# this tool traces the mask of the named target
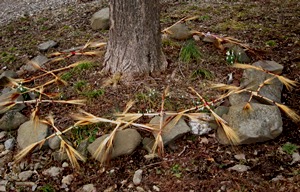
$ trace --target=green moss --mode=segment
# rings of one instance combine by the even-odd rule
[[[103,96],[105,92],[104,89],[99,89],[97,90],[87,91],[80,93],[83,95],[91,99],[91,98],[95,98],[101,96],[102,94]]]
[[[191,74],[191,78],[193,79],[197,79],[195,78],[200,77],[211,80],[211,78],[212,80],[214,76],[213,73],[208,70],[201,68],[198,69]]]

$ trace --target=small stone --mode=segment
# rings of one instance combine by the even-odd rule
[[[290,163],[293,164],[299,162],[300,162],[300,157],[299,153],[293,153],[292,155],[293,161]]]
[[[0,140],[6,137],[7,133],[6,131],[1,131],[0,134]]]
[[[59,137],[57,136],[55,136],[53,137],[48,140],[48,144],[51,149],[54,150],[61,148],[60,147],[61,141]]]
[[[145,191],[142,187],[138,186],[137,188],[136,186],[136,190],[139,192],[145,192]]]
[[[28,163],[25,159],[25,161],[21,161],[19,164],[20,169],[23,170],[27,169],[28,165]]]
[[[164,145],[166,145],[171,142],[176,140],[178,138],[191,131],[190,127],[187,124],[184,120],[181,117],[174,127],[172,124],[173,123],[168,123],[164,128],[164,130],[169,130],[162,133],[162,138]],[[150,121],[149,125],[155,127],[159,126],[160,122],[160,116],[156,116]],[[165,116],[164,119],[164,123],[166,122],[169,116]],[[153,134],[155,138],[157,133],[158,132],[154,132]]]
[[[246,160],[245,155],[246,154],[236,154],[235,156],[234,154],[235,159],[240,160]]]
[[[15,144],[15,139],[13,138],[11,138],[7,140],[4,142],[5,149],[8,150],[12,150]]]
[[[285,178],[281,175],[277,175],[276,177],[271,180],[271,181],[275,182],[285,180]]]
[[[28,118],[19,112],[15,111],[8,111],[1,117],[0,122],[0,130],[4,130],[6,131],[10,130],[14,130],[18,128],[18,127],[26,121],[28,120]]]
[[[244,172],[248,170],[249,168],[250,170],[250,167],[245,165],[241,165],[240,164],[236,165],[232,167],[228,168],[228,170],[233,170],[239,172]]]
[[[157,186],[153,185],[153,190],[159,192],[160,190]]]
[[[49,129],[47,125],[42,123],[35,124],[33,121],[27,121],[20,126],[18,130],[17,142],[19,147],[22,149],[23,149],[32,144],[33,143],[43,140],[48,135]]]
[[[96,192],[96,189],[93,184],[87,184],[83,186],[82,189],[83,192]]]
[[[133,182],[135,185],[139,185],[141,183],[142,179],[142,174],[143,170],[139,169],[140,170],[135,171],[135,173],[133,177]]]
[[[49,60],[46,56],[42,55],[39,55],[35,57],[31,60],[25,65],[21,67],[19,71],[18,72],[17,71],[18,75],[22,75],[23,74],[27,71],[29,72],[33,72],[38,70],[36,66],[35,68],[32,64],[33,62],[35,66],[36,65],[40,67],[43,67]]]
[[[3,144],[0,144],[0,152],[4,151],[5,147]]]
[[[133,129],[126,129],[124,130],[117,131],[117,132],[114,138],[114,143],[113,145],[111,157],[112,159],[119,156],[123,155],[127,155],[131,154],[140,143],[142,138],[141,137],[137,130]],[[102,141],[103,141],[108,137],[108,133],[98,138],[92,143],[88,146],[88,150],[92,155],[95,154],[98,148]],[[98,155],[96,159],[100,162],[102,154]]]
[[[0,185],[0,192],[6,192],[6,186]]]
[[[35,163],[34,166],[34,170],[37,170],[41,168],[41,164],[38,162],[39,163]]]
[[[18,176],[21,181],[25,181],[29,179],[33,174],[34,172],[30,170],[29,171],[25,171],[21,172]]]
[[[199,120],[195,121],[197,120],[192,120],[188,122],[189,126],[191,127],[191,131],[193,134],[200,135],[205,135],[209,133],[212,129],[213,128],[210,128],[209,122]]]
[[[81,141],[76,150],[82,155],[86,157],[87,157],[88,152],[87,148],[88,148],[89,143],[88,139]]]
[[[7,183],[8,185],[8,180],[0,180],[0,192],[6,192],[7,191],[6,188]]]
[[[0,114],[2,114],[8,111],[20,111],[26,107],[25,104],[22,103],[14,105],[12,108],[8,109],[6,109],[2,106],[0,106]],[[9,90],[9,91],[1,95],[0,96],[0,103],[2,102],[6,102],[7,100],[7,98],[9,98],[13,96],[19,92],[15,89],[12,90]],[[0,120],[0,127],[3,127],[3,123],[4,123],[6,119],[7,121],[7,117],[2,117]],[[24,99],[22,95],[21,95],[14,100],[15,101],[24,101]],[[5,128],[1,130],[6,130]],[[12,120],[11,123],[14,123]],[[10,117],[10,116],[11,115],[7,116]],[[10,126],[12,125],[7,125]]]
[[[197,35],[193,35],[193,39],[196,41],[200,41],[200,37]]]
[[[49,41],[42,43],[38,45],[38,49],[41,51],[46,51],[50,48],[55,47],[57,44],[58,43],[52,40],[49,40]]]
[[[70,175],[64,176],[63,175],[62,184],[70,185],[74,178],[74,177],[71,173]]]
[[[48,169],[43,171],[43,173],[42,171],[43,175],[47,175],[52,177],[56,177],[57,176],[62,172],[63,168],[56,167],[52,167]]]
[[[66,162],[65,161],[62,165],[63,168],[65,168],[69,166],[70,165]]]

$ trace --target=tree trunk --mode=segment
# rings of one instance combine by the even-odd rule
[[[161,70],[162,63],[161,58],[162,53],[161,50],[161,42],[159,0],[110,0],[110,23],[109,40],[105,57],[104,70],[111,73],[121,73],[126,76],[132,76],[152,73],[152,72]]]

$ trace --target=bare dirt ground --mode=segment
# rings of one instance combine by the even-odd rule
[[[63,175],[73,174],[75,178],[69,187],[70,191],[75,191],[85,184],[93,183],[99,192],[111,187],[116,191],[138,191],[134,188],[130,188],[134,172],[139,169],[143,169],[143,178],[140,186],[146,191],[153,191],[154,184],[162,191],[300,191],[300,163],[291,165],[292,158],[290,154],[282,153],[281,147],[288,142],[300,146],[299,137],[300,137],[299,126],[283,115],[284,127],[283,133],[276,139],[268,142],[234,147],[220,145],[212,135],[201,137],[190,134],[177,140],[175,148],[167,148],[165,157],[147,160],[143,157],[148,153],[141,146],[131,155],[115,159],[103,170],[98,163],[90,158],[86,163],[81,163],[81,170],[65,169]],[[162,29],[187,16],[200,15],[199,19],[189,23],[189,27],[199,31],[234,37],[248,44],[255,49],[260,58],[276,61],[284,66],[283,75],[293,80],[300,82],[300,44],[299,40],[300,28],[299,22],[300,6],[299,1],[259,0],[254,1],[246,0],[227,1],[169,1],[163,4],[161,15]],[[192,86],[208,98],[216,96],[207,86],[211,81],[215,82],[226,83],[227,74],[234,70],[225,62],[225,54],[211,44],[200,41],[196,42],[202,54],[200,61],[187,64],[179,61],[179,52],[185,42],[173,41],[172,43],[164,44],[163,48],[168,61],[168,69],[158,77],[153,78],[139,79],[129,86],[121,82],[116,88],[108,87],[104,89],[104,94],[89,98],[87,104],[83,109],[95,115],[100,116],[110,117],[113,112],[120,111],[130,99],[134,99],[138,102],[132,110],[144,112],[150,110],[158,111],[160,107],[160,95],[163,89],[169,84],[173,98],[168,106],[169,110],[179,110],[193,106],[192,99],[187,87]],[[107,31],[92,31],[89,22],[91,15],[105,5],[96,7],[92,4],[87,4],[78,8],[72,5],[63,8],[58,12],[45,11],[33,16],[26,15],[3,26],[0,33],[0,68],[5,69],[18,70],[26,61],[39,54],[36,46],[40,43],[52,39],[60,43],[58,48],[50,49],[46,54],[85,44],[89,40],[94,41],[98,40],[107,41]],[[97,65],[92,68],[75,73],[68,80],[69,86],[60,88],[65,98],[86,98],[82,90],[78,90],[75,85],[80,81],[85,81],[88,89],[99,89],[99,85],[107,78],[100,73],[103,58],[92,58]],[[47,115],[50,110],[55,116],[55,123],[62,129],[74,123],[67,114],[77,111],[76,107],[54,104],[42,104],[40,112],[41,118]],[[72,140],[75,145],[84,138],[97,137],[102,134],[110,132],[111,126],[100,124],[95,126],[85,127],[86,131],[73,133]],[[43,166],[40,171],[55,165],[61,166],[61,162],[54,161],[51,156],[52,150],[46,150],[34,154],[26,159],[29,162],[41,161]],[[282,102],[292,108],[300,115],[300,91],[299,87],[289,92],[284,89]],[[41,178],[32,177],[31,181],[38,183],[38,186],[51,186],[52,191],[62,191],[61,186],[62,176],[55,178],[45,176]],[[203,77],[191,78],[191,73],[200,68],[204,68],[214,73],[214,79],[208,80]],[[55,69],[85,58],[76,56],[53,65],[48,65],[46,69]],[[249,166],[249,170],[241,173],[227,170],[235,164],[243,164]],[[246,160],[237,160],[233,156],[240,153],[245,154]],[[29,115],[32,107],[28,106],[22,113]],[[17,191],[30,191],[30,188],[18,187]],[[282,176],[281,180],[273,181],[277,176]],[[252,61],[257,61],[256,56],[251,55]],[[38,74],[27,74],[23,77],[35,76]],[[154,89],[155,94],[148,96]],[[48,79],[35,82],[37,84]],[[203,142],[205,137],[208,142]],[[8,166],[6,172],[10,171]]]

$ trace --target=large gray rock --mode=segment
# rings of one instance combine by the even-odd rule
[[[246,103],[242,103],[235,106],[231,106],[227,115],[223,115],[223,117],[229,124],[229,126],[233,128],[240,138],[240,142],[237,144],[248,144],[267,141],[275,138],[282,133],[282,122],[281,115],[280,111],[277,106],[266,105],[262,104],[252,103],[251,105],[253,110],[246,111],[242,109]],[[221,144],[230,144],[222,128],[217,128],[217,138]]]
[[[244,71],[243,76],[241,83],[241,87],[251,86],[250,90],[256,91],[259,85],[272,76],[264,72],[255,70],[253,69],[248,69]],[[259,93],[260,95],[268,98],[272,100],[277,102],[281,102],[281,92],[283,88],[283,84],[276,78],[271,81],[271,84],[264,85],[260,90]]]
[[[252,69],[246,69],[244,71],[240,87],[247,87],[250,89],[248,90],[256,91],[260,84],[261,84],[266,80],[272,77],[272,76],[262,71],[260,71]],[[281,93],[283,88],[283,84],[276,78],[272,80],[270,84],[267,84],[262,87],[259,92],[260,95],[277,102],[280,103],[281,101]],[[255,66],[259,66],[266,69],[267,70],[278,73],[282,70],[281,65],[277,64],[274,63],[276,62],[268,61],[260,61],[255,63]],[[250,93],[248,93],[242,92],[244,93],[237,94],[233,94],[229,96],[229,100],[231,105],[237,105],[243,102],[247,102],[250,97]],[[253,97],[251,101],[253,103],[258,103],[259,100],[259,102],[269,104],[267,103],[270,103],[263,99],[255,97]]]
[[[141,137],[139,133],[134,129],[124,129],[126,130],[117,131],[117,132],[114,139],[113,147],[111,157],[112,159],[122,155],[127,155],[131,154],[140,143],[142,138]],[[108,134],[101,136],[88,146],[88,150],[90,154],[94,155],[95,154],[97,149],[100,145],[103,140],[108,137]],[[98,161],[102,160],[101,159],[101,153],[97,158]]]
[[[281,74],[283,69],[283,65],[276,63],[278,62],[267,60],[262,60],[258,61],[252,64],[255,66],[260,67],[270,72],[272,72],[276,74]]]
[[[19,92],[15,89],[14,89],[12,90],[11,90],[2,94],[0,97],[0,103],[10,101],[24,101],[23,96],[21,95],[14,100],[11,100],[11,98],[15,96],[13,95]],[[24,103],[19,103],[21,104],[17,104],[10,108],[4,107],[5,106],[0,106],[0,114],[2,114],[9,110],[20,111],[24,108],[26,107]]]
[[[14,130],[18,128],[21,124],[28,120],[28,118],[19,112],[15,111],[8,111],[1,117],[0,122],[0,130],[6,130],[4,131]]]
[[[101,29],[105,30],[109,29],[109,8],[104,8],[99,11],[93,14],[93,15],[91,19],[91,26],[93,30],[103,30]]]
[[[36,142],[40,141],[48,136],[49,130],[48,126],[46,124],[40,123],[39,122],[36,126],[34,122],[30,120],[24,123],[19,127],[18,131],[17,142],[20,149],[23,149],[32,144]]]
[[[166,145],[171,142],[176,140],[178,138],[191,131],[190,127],[189,127],[185,121],[181,118],[174,127],[173,126],[172,128],[170,123],[165,126],[162,132],[162,139],[164,143],[164,145]],[[150,126],[152,125],[155,127],[159,127],[160,123],[160,116],[156,116],[149,122]],[[168,117],[169,116],[165,116],[164,119],[164,123],[165,123]],[[154,132],[153,134],[156,139],[157,133]]]
[[[169,37],[170,37],[177,40],[185,40],[191,38],[193,35],[190,30],[185,24],[179,23],[175,25],[170,27],[171,28],[168,28],[167,32]]]

